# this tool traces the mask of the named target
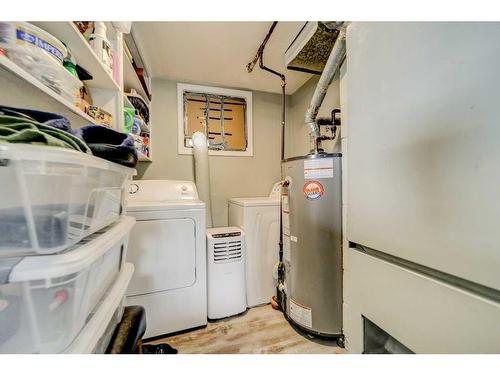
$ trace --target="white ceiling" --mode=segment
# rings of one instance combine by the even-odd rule
[[[252,73],[247,72],[246,66],[253,58],[273,22],[134,22],[134,37],[141,50],[142,57],[151,76],[186,82],[257,90],[277,93],[281,92],[280,79],[256,66]],[[287,94],[293,93],[310,78],[310,74],[286,70],[284,64],[284,53],[305,22],[279,22],[264,50],[264,61],[265,65],[279,72],[285,72],[287,81]]]

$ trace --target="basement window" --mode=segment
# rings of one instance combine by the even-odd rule
[[[248,91],[184,84],[179,83],[178,88],[178,150],[179,154],[192,154],[191,135],[198,131],[204,133],[209,141],[209,154],[227,156],[253,156],[252,127],[252,93]]]

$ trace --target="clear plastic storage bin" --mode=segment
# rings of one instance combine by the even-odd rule
[[[0,22],[0,48],[4,49],[8,58],[45,85],[62,96],[73,104],[75,104],[79,96],[79,91],[83,84],[78,78],[72,75],[68,71],[63,65],[63,60],[67,53],[66,47],[56,38],[47,32],[27,22]]]
[[[9,263],[8,259],[0,259],[0,276],[8,275],[0,286],[0,353],[57,353],[62,351],[75,339],[96,306],[117,278],[126,256],[129,234],[136,220],[130,217],[123,217],[119,222],[106,230],[92,235],[74,247],[60,254],[54,255],[40,255],[14,259]]]
[[[135,170],[83,153],[58,147],[37,146],[22,144],[0,144],[0,179],[1,183],[0,208],[0,257],[33,254],[51,254],[64,250],[87,236],[116,221],[124,213],[126,192],[129,181]]]
[[[134,265],[131,263],[125,263],[122,268],[119,275],[113,285],[98,304],[84,327],[69,347],[65,349],[63,353],[72,354],[90,354],[92,353],[101,354],[105,353],[110,343],[117,325],[121,322],[123,316],[125,304],[125,294],[134,272]]]

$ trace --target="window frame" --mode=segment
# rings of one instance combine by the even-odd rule
[[[205,94],[211,94],[245,99],[246,103],[246,111],[245,115],[247,138],[247,146],[245,151],[240,151],[212,150],[208,150],[208,155],[221,156],[253,156],[253,137],[252,114],[253,110],[252,97],[252,92],[248,91],[240,90],[209,86],[198,85],[182,83],[177,83],[177,90],[178,114],[178,154],[183,155],[189,155],[193,154],[193,148],[185,147],[184,142],[184,93],[187,92]]]

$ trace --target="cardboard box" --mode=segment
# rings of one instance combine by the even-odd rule
[[[102,125],[109,127],[112,127],[112,115],[105,111],[99,107],[91,105],[89,105],[87,109],[87,114],[94,119],[95,119],[97,124]]]

